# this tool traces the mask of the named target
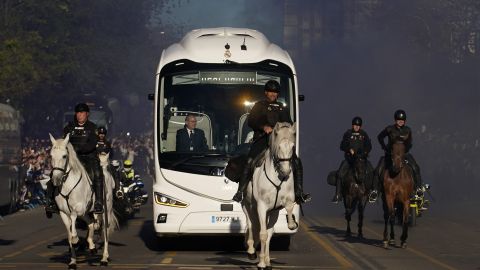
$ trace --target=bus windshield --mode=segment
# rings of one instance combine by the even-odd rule
[[[201,167],[205,165],[205,160],[220,156],[232,156],[248,152],[249,147],[253,133],[248,126],[247,119],[250,110],[256,102],[264,99],[264,85],[269,80],[277,80],[281,85],[281,90],[278,100],[290,111],[291,117],[295,122],[293,78],[289,75],[280,73],[241,69],[242,70],[229,69],[227,70],[191,70],[174,73],[166,74],[160,78],[159,89],[160,116],[158,125],[160,132],[160,161],[162,168],[177,169],[186,163],[194,163]],[[197,125],[191,126],[202,131],[194,133],[205,138],[189,140],[187,120],[195,120]],[[206,147],[197,146],[205,141]]]

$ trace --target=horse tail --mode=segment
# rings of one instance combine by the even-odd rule
[[[109,220],[108,229],[108,234],[111,234],[114,230],[118,230],[120,227],[119,222],[113,210],[113,207],[108,210],[108,222]]]

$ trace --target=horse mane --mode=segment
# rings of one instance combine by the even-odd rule
[[[67,148],[70,162],[71,169],[74,171],[80,171],[84,168],[77,156],[77,155],[71,143],[70,142],[67,144]]]

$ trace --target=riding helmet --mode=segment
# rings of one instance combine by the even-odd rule
[[[99,134],[103,134],[106,135],[107,133],[107,132],[106,128],[102,126],[101,128],[100,126],[97,130],[98,135]]]
[[[267,92],[274,92],[279,93],[280,91],[280,85],[277,81],[273,80],[269,80],[265,85],[264,90]]]
[[[394,119],[397,120],[404,120],[405,122],[406,118],[406,114],[404,110],[399,110],[395,111],[394,115]]]
[[[117,160],[112,160],[111,163],[112,166],[116,167],[120,166],[120,162]]]
[[[362,126],[362,124],[363,122],[361,117],[357,116],[353,118],[352,121],[352,125]]]
[[[87,104],[83,103],[78,103],[75,107],[75,113],[80,112],[89,112],[90,110],[89,111],[89,106]]]

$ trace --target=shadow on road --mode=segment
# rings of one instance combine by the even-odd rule
[[[0,246],[12,245],[12,244],[16,242],[16,240],[10,240],[0,239]]]
[[[361,238],[354,236],[349,236],[351,237],[346,236],[346,231],[344,230],[339,230],[335,228],[326,226],[310,226],[310,229],[322,235],[331,235],[337,238],[337,241],[352,243],[361,243],[377,247],[379,247],[383,248],[383,241],[378,239]]]
[[[231,255],[234,252],[245,252],[246,248],[243,235],[205,236],[184,236],[166,237],[158,238],[154,230],[152,221],[150,220],[144,222],[139,233],[139,236],[143,241],[148,249],[159,252],[170,251],[216,251],[227,252]],[[271,251],[288,250],[286,239],[278,238],[274,237],[271,241]]]

